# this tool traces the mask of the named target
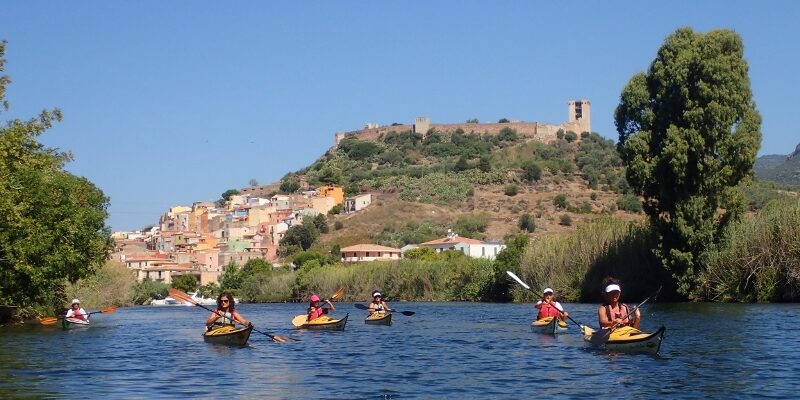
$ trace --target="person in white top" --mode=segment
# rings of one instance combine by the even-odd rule
[[[562,321],[566,321],[568,314],[563,308],[561,304],[554,300],[553,289],[547,287],[543,292],[543,296],[542,300],[538,301],[535,306],[538,310],[537,320],[549,317],[559,317]]]
[[[80,319],[85,321],[89,319],[89,314],[80,306],[80,302],[77,298],[72,300],[71,308],[66,312],[65,318],[73,318]]]

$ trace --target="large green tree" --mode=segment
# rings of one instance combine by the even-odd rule
[[[26,121],[15,119],[0,125],[0,304],[11,304],[25,307],[63,302],[63,285],[91,275],[104,264],[111,247],[109,231],[106,225],[108,198],[87,179],[70,174],[64,170],[64,165],[73,158],[71,154],[47,147],[38,142],[37,138],[63,117],[58,109],[42,111],[38,117]],[[0,112],[7,110],[8,104],[5,98],[5,89],[10,80],[5,74],[0,76]],[[6,42],[0,43],[0,75],[4,70]]]
[[[751,172],[760,143],[760,116],[753,101],[748,74],[748,65],[743,56],[744,47],[740,35],[728,30],[716,30],[703,34],[683,27],[670,35],[660,48],[648,71],[634,75],[623,90],[615,115],[621,155],[625,163],[628,182],[644,199],[643,205],[657,233],[659,246],[653,250],[676,279],[678,292],[691,298],[701,266],[700,256],[708,246],[718,240],[722,229],[743,210],[741,197],[734,187]]]

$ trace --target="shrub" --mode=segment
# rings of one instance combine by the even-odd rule
[[[571,226],[572,224],[572,218],[567,214],[562,214],[560,217],[560,225],[567,226]]]
[[[559,194],[554,198],[553,202],[554,206],[558,209],[566,209],[569,207],[569,203],[567,199],[565,194]]]
[[[531,160],[524,162],[522,167],[524,172],[524,178],[530,182],[534,182],[538,181],[541,177],[541,167],[535,162]]]
[[[635,213],[642,213],[643,209],[641,201],[638,196],[628,193],[622,196],[618,199],[616,203],[618,209]]]
[[[530,214],[526,213],[521,216],[519,222],[519,228],[530,233],[534,232],[536,227],[535,222],[533,218]]]
[[[564,135],[564,139],[569,143],[570,143],[576,140],[578,136],[577,135],[575,132],[571,131],[567,131]]]
[[[510,185],[506,185],[504,190],[504,194],[508,196],[514,196],[518,194],[518,188],[516,184],[508,184]]]
[[[337,231],[342,229],[343,227],[343,225],[342,221],[338,221],[337,219],[334,224],[334,229],[337,230]]]
[[[590,195],[590,199],[594,201],[597,200],[598,196],[596,192],[592,192]]]
[[[459,217],[454,226],[453,230],[461,236],[471,238],[482,238],[485,231],[488,226],[490,219],[488,213],[481,213],[477,214],[467,214]]]

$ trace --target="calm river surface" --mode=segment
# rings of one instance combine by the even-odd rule
[[[371,398],[375,399],[450,398],[620,397],[625,398],[725,398],[730,396],[792,398],[800,397],[800,305],[672,304],[651,304],[644,307],[643,329],[654,330],[662,324],[668,327],[660,356],[612,354],[585,349],[577,328],[571,324],[570,332],[556,337],[532,333],[529,328],[534,310],[529,304],[418,303],[393,303],[396,309],[417,311],[411,318],[396,313],[392,327],[364,325],[364,312],[348,304],[337,304],[337,315],[351,314],[344,332],[294,331],[289,320],[303,311],[305,304],[241,305],[238,310],[261,330],[301,340],[291,344],[278,344],[253,331],[248,347],[232,348],[204,343],[201,336],[207,312],[197,307],[141,307],[120,309],[114,314],[96,315],[91,328],[68,330],[53,327],[29,326],[2,327],[0,333],[0,398],[287,398]],[[565,305],[575,319],[596,326],[595,306],[586,304]]]

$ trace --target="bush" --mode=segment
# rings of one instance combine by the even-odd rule
[[[571,226],[572,224],[572,218],[567,214],[562,214],[560,217],[560,225],[567,226]]]
[[[343,227],[343,225],[342,221],[338,221],[337,219],[334,224],[334,229],[337,230],[337,231],[342,229]]]
[[[161,299],[167,296],[169,287],[170,286],[162,282],[145,279],[134,286],[133,304],[141,304],[150,299]]]
[[[633,194],[627,193],[622,196],[617,200],[616,204],[618,209],[635,213],[640,213],[643,211],[643,207],[641,201],[639,197]]]
[[[554,198],[553,203],[553,205],[558,209],[567,209],[569,206],[569,202],[568,202],[565,194],[559,194]]]
[[[598,196],[596,192],[592,192],[590,195],[590,199],[594,201],[597,200]]]
[[[328,215],[336,215],[341,213],[343,209],[343,205],[341,204],[337,204],[331,208],[328,212]]]
[[[576,133],[572,131],[567,131],[564,135],[564,139],[569,143],[570,143],[576,140],[578,137]]]
[[[481,239],[488,226],[490,219],[488,213],[481,213],[477,214],[469,214],[460,216],[457,221],[453,229],[455,232],[461,236],[471,238]]]
[[[84,307],[101,307],[110,305],[121,306],[128,306],[141,303],[154,296],[143,286],[141,291],[146,293],[138,293],[140,285],[129,271],[122,265],[113,261],[107,261],[94,275],[83,279],[73,284],[68,284],[65,289],[66,297],[70,299],[77,298],[81,300]],[[161,284],[151,291],[166,293],[168,286]]]
[[[519,228],[530,233],[534,232],[536,227],[534,218],[530,214],[526,213],[521,216],[519,222]]]
[[[181,290],[185,292],[189,292],[197,290],[198,283],[196,277],[193,275],[181,275],[172,280],[172,287]]]
[[[504,190],[504,194],[508,196],[514,196],[518,194],[518,186],[515,184],[510,184],[505,186]]]
[[[535,162],[530,160],[523,163],[522,167],[524,172],[524,179],[531,182],[537,182],[541,177],[541,167]]]
[[[289,194],[294,193],[298,191],[300,187],[299,181],[293,177],[287,177],[281,181],[279,189],[281,193]]]

